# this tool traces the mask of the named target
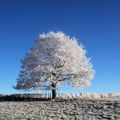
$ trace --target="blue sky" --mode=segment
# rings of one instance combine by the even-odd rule
[[[0,0],[0,93],[15,93],[19,92],[15,90],[11,87],[16,84],[16,79],[18,75],[21,66],[20,59],[24,57],[29,48],[33,46],[34,42],[37,38],[40,33],[52,31],[62,31],[71,36],[75,36],[85,47],[87,51],[87,56],[91,57],[94,68],[96,71],[96,76],[92,82],[91,86],[84,89],[72,89],[71,87],[67,86],[64,87],[64,90],[68,92],[74,91],[75,92],[94,92],[101,93],[120,92],[120,1],[118,0]]]

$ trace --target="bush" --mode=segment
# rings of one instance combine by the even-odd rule
[[[47,98],[45,94],[16,94],[6,95],[0,94],[0,101],[37,101],[48,100],[51,98]]]

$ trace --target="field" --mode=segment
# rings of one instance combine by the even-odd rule
[[[21,101],[11,102],[13,101],[0,102],[0,120],[120,120],[120,100],[112,100],[104,99],[100,100],[94,99],[93,100],[89,99],[68,99],[66,100],[48,101],[31,101],[29,102],[25,101],[19,102]]]

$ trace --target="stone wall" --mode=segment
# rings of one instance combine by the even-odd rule
[[[47,94],[16,94],[6,95],[0,94],[0,101],[37,101],[46,100],[50,100],[52,95],[49,93]],[[79,98],[77,99],[81,98],[85,98],[92,99],[90,98],[95,99],[109,99],[107,98],[112,99],[120,99],[120,93],[114,93],[104,94],[90,93],[86,93],[72,94],[66,93],[62,93],[58,95],[57,94],[57,99],[68,99]]]
[[[42,101],[40,100],[44,101],[42,100],[46,101],[44,100],[49,100],[48,96],[47,98],[45,94],[16,94],[6,95],[0,94],[0,101]]]
[[[66,99],[71,98],[87,98],[92,99],[90,98],[95,99],[109,99],[107,98],[112,99],[120,99],[120,93],[108,93],[104,94],[90,93],[80,93],[76,94],[62,93],[64,94],[60,94],[62,95],[58,97]]]

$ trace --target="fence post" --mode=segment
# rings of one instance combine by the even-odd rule
[[[61,96],[60,95],[60,93],[58,91],[57,97]]]
[[[77,100],[77,93],[75,93],[75,97]]]

